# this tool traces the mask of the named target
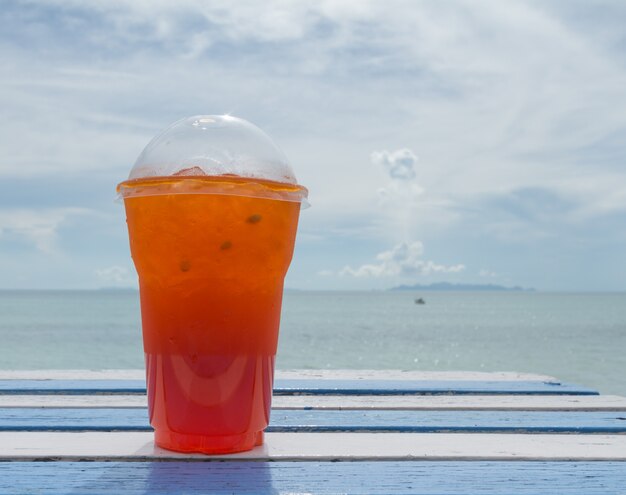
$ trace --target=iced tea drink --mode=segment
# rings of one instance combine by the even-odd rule
[[[141,306],[150,420],[158,446],[177,451],[219,453],[244,451],[262,443],[264,430],[269,423],[274,368],[283,290],[283,281],[292,257],[301,202],[292,199],[305,189],[297,185],[227,176],[181,176],[130,180],[119,185],[125,204],[132,257],[139,276]]]

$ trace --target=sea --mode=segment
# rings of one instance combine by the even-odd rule
[[[280,369],[364,369],[513,371],[546,374],[565,381],[593,387],[606,394],[626,395],[626,293],[551,293],[537,292],[285,291],[276,367]],[[107,290],[79,291],[6,291],[0,291],[0,369],[19,370],[48,369],[138,369],[143,367],[139,298],[137,291]],[[426,304],[414,303],[421,296]]]

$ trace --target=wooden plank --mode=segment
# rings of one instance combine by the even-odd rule
[[[393,370],[347,370],[343,369],[305,370],[276,370],[275,375],[276,379],[331,379],[356,380],[376,380],[380,379],[393,380],[418,380],[423,381],[438,380],[503,381],[559,381],[555,378],[547,375],[529,373],[507,372],[446,371],[415,371]],[[141,380],[145,379],[144,369],[126,370],[109,369],[111,370],[0,370],[0,380],[18,379],[25,380]]]
[[[505,381],[445,381],[441,380],[427,381],[379,380],[366,381],[348,380],[325,380],[304,379],[300,380],[285,380],[277,381],[274,388],[274,395],[455,395],[467,394],[546,395],[598,395],[598,391],[585,387],[561,382]]]
[[[594,395],[598,392],[588,388],[559,382],[491,381],[478,382],[474,381],[418,381],[384,380],[359,381],[353,380],[324,380],[305,379],[301,380],[287,380],[277,381],[274,391],[274,395],[424,395],[473,394],[543,394]]]
[[[368,409],[405,410],[526,410],[530,411],[555,410],[565,411],[569,410],[590,411],[596,410],[615,411],[626,411],[626,397],[602,395],[492,395],[479,395],[383,396],[360,396],[356,395],[347,397],[337,396],[278,396],[273,398],[272,405],[276,410],[297,409],[361,410]],[[4,404],[0,395],[0,408]]]
[[[268,432],[344,432],[359,431],[382,432],[474,432],[531,433],[626,433],[626,414],[618,412],[560,412],[494,411],[408,411],[380,410],[345,411],[335,410],[285,410],[272,412]],[[0,431],[151,431],[147,409],[128,409],[10,408],[0,410]]]
[[[626,397],[603,395],[573,396],[563,395],[526,395],[482,395],[400,396],[358,396],[277,396],[273,398],[272,405],[274,410],[309,409],[350,410],[477,410],[578,411],[626,411]],[[0,395],[0,408],[25,407],[78,408],[147,408],[146,396],[139,395]]]
[[[439,494],[501,495],[505,494],[532,495],[552,493],[562,495],[606,495],[623,493],[626,485],[626,462],[511,462],[503,461],[481,462],[420,461],[414,462],[223,462],[172,462],[93,462],[89,463],[71,462],[56,463],[36,462],[20,462],[0,463],[0,493],[11,495],[30,493],[45,493],[49,495],[62,495],[74,493],[134,495],[148,493],[153,495],[188,494],[293,494],[300,493],[335,494],[339,493],[369,495],[387,493],[402,495]]]
[[[275,381],[274,395],[455,395],[467,394],[512,395],[598,395],[597,391],[586,387],[560,382],[506,381],[417,381],[389,380],[323,380],[309,379],[297,380],[285,379]],[[140,380],[0,380],[0,395],[48,394],[82,395],[87,394],[145,394],[145,382]]]
[[[0,408],[26,407],[59,408],[147,408],[147,397],[144,395],[124,395],[120,394],[112,395],[57,395],[0,395]],[[587,398],[600,396],[564,396],[567,397],[583,397]]]
[[[73,395],[96,394],[145,394],[145,380],[0,380],[0,394],[4,395],[9,394],[62,394]]]
[[[118,369],[96,370],[84,370],[80,369],[60,370],[55,369],[49,370],[5,370],[0,370],[0,380],[145,380],[146,374],[145,369]]]
[[[276,370],[276,379],[309,379],[326,380],[330,379],[353,380],[408,380],[429,381],[433,380],[458,381],[462,380],[477,381],[559,381],[553,376],[531,373],[508,372],[504,371],[496,372],[460,371],[429,371],[387,370],[337,370],[333,369],[313,370],[299,370]]]
[[[626,461],[626,435],[497,434],[429,433],[267,433],[265,444],[250,451],[236,454],[210,456],[211,460],[273,460],[277,461],[396,460],[555,460],[572,461],[581,460]],[[206,455],[178,453],[164,450],[154,446],[152,432],[97,432],[77,433],[55,432],[0,432],[0,460],[109,460],[114,461],[208,459]]]

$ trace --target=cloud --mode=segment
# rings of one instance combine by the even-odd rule
[[[386,205],[390,204],[397,208],[408,208],[416,205],[419,197],[424,193],[424,189],[419,184],[410,182],[403,181],[401,182],[393,181],[385,187],[379,188],[377,192],[381,205]]]
[[[531,2],[456,2],[454,8],[438,2],[424,2],[416,9],[412,2],[398,1],[391,10],[379,2],[244,2],[233,9],[231,2],[186,0],[177,3],[116,0],[92,3],[59,0],[42,7],[35,2],[14,2],[0,13],[0,53],[7,67],[0,78],[0,103],[5,113],[1,130],[0,173],[7,176],[129,166],[152,134],[178,117],[198,111],[233,112],[282,132],[281,144],[287,136],[323,137],[318,148],[329,148],[331,159],[321,163],[316,154],[297,156],[313,192],[327,184],[327,175],[355,177],[342,152],[355,137],[380,149],[397,142],[420,148],[420,158],[429,165],[419,169],[420,184],[436,201],[537,185],[561,184],[566,176],[586,178],[618,168],[625,151],[623,106],[626,65],[614,62],[623,55],[616,48],[624,11],[619,2],[604,4],[602,15],[590,6],[550,7]],[[408,148],[376,155],[395,182],[415,178],[415,156]],[[626,180],[623,172],[609,193],[617,197]],[[376,176],[359,177],[376,187]],[[601,213],[619,203],[612,202],[596,210]],[[172,73],[185,74],[184,78],[171,78]],[[593,172],[586,157],[593,157]],[[35,56],[44,49],[47,57]]]
[[[383,2],[359,0],[309,2],[200,0],[82,2],[78,0],[52,0],[44,3],[24,0],[6,3],[0,11],[0,106],[0,176],[6,185],[11,178],[89,181],[95,173],[122,178],[152,135],[178,118],[196,113],[233,113],[257,123],[271,135],[293,161],[299,180],[310,189],[313,208],[303,213],[299,240],[305,243],[335,239],[340,228],[347,238],[390,246],[413,239],[481,237],[481,243],[496,252],[502,238],[532,244],[546,257],[541,245],[552,239],[568,249],[593,226],[607,225],[594,237],[620,247],[626,200],[626,116],[626,51],[622,48],[626,8],[621,1],[604,1],[601,8],[580,2],[493,1],[421,2],[398,0],[391,8]],[[44,252],[60,241],[55,219],[29,219],[30,229],[19,229],[2,217],[2,240],[21,238]],[[540,187],[571,203],[565,211],[537,209],[517,192]],[[12,198],[0,197],[1,207],[13,208],[59,203],[59,191],[42,189],[42,201],[26,199],[17,187]],[[100,245],[91,254],[90,274],[112,248]],[[70,188],[62,204],[93,206]],[[352,244],[329,244],[344,260],[352,254]],[[591,251],[578,259],[581,268],[595,255]],[[567,222],[577,228],[561,236]],[[107,258],[106,265],[124,262]],[[486,204],[500,194],[502,201]],[[584,282],[584,268],[577,276]]]
[[[77,216],[93,215],[94,211],[84,208],[69,207],[69,208],[29,209],[0,209],[0,238],[23,242],[33,245],[36,249],[44,253],[52,253],[56,248],[58,233],[61,226]]]
[[[429,275],[437,273],[458,273],[464,270],[465,266],[461,264],[447,266],[439,264],[429,260],[423,260],[422,256],[424,252],[423,242],[415,241],[410,243],[404,242],[396,245],[390,250],[379,253],[375,258],[380,262],[373,264],[365,264],[357,268],[353,268],[349,266],[345,267],[338,273],[343,276],[349,276],[363,278],[372,277],[374,278],[396,276],[397,277],[423,275]]]
[[[495,278],[499,276],[499,274],[495,272],[485,269],[481,269],[479,272],[479,276],[485,278]]]
[[[418,159],[414,152],[407,148],[403,148],[392,152],[385,150],[371,153],[370,158],[372,163],[386,172],[388,178],[384,186],[377,189],[378,197],[383,216],[387,217],[384,223],[390,234],[395,238],[410,239],[412,235],[412,221],[415,216],[414,211],[418,205],[418,201],[424,193],[424,189],[415,181],[417,174],[415,168]]]
[[[518,244],[530,244],[572,236],[579,237],[581,228],[593,218],[601,214],[598,210],[602,207],[605,215],[612,213],[618,214],[626,212],[626,192],[611,194],[607,191],[603,199],[591,200],[591,197],[601,196],[604,181],[592,181],[575,192],[572,188],[568,193],[553,187],[530,187],[511,190],[497,194],[482,195],[465,201],[463,214],[466,227],[481,235],[494,240]]]
[[[324,269],[317,272],[317,275],[321,277],[329,277],[334,275],[334,271],[328,269]]]
[[[417,156],[409,149],[405,148],[392,152],[387,151],[373,152],[371,155],[371,161],[376,165],[384,167],[392,179],[403,180],[410,180],[415,179],[416,175],[415,166],[418,160]]]
[[[96,270],[96,275],[102,282],[117,285],[135,285],[136,281],[135,277],[131,275],[130,271],[125,267],[116,265],[99,269]]]

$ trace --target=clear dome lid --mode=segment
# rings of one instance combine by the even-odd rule
[[[291,200],[302,201],[306,207],[307,189],[298,185],[294,172],[285,155],[263,131],[248,121],[228,115],[197,115],[179,120],[152,139],[139,156],[130,172],[128,180],[117,187],[122,196],[152,194],[163,194],[164,192],[149,191],[142,185],[156,178],[175,178],[204,179],[204,184],[213,179],[222,183],[229,181],[241,184],[247,178],[269,183],[280,183],[281,193],[268,195],[274,197],[287,194]],[[228,187],[229,194],[250,194],[238,186]],[[195,192],[210,192],[205,186],[193,188]],[[168,193],[184,192],[182,187]],[[255,195],[263,188],[257,184]]]
[[[134,179],[178,175],[207,176],[232,175],[295,184],[297,183],[294,173],[285,155],[263,131],[248,121],[227,115],[198,115],[179,120],[159,134],[150,142],[139,156],[130,173],[129,180]]]

